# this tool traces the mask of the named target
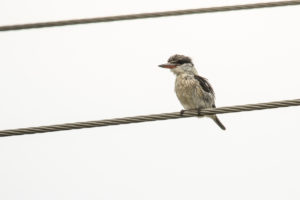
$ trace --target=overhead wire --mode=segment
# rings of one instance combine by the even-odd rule
[[[263,103],[252,104],[232,106],[227,107],[211,108],[203,109],[199,111],[197,110],[185,110],[183,113],[179,112],[157,114],[129,117],[110,119],[94,121],[81,122],[69,123],[54,125],[44,126],[25,128],[6,130],[0,131],[0,137],[20,135],[40,133],[49,132],[70,130],[77,129],[99,127],[117,125],[135,123],[154,121],[183,118],[208,115],[229,113],[259,110],[276,108],[294,106],[300,106],[300,99],[295,99],[293,100],[288,100],[271,102]]]
[[[19,135],[40,133],[49,132],[68,130],[87,128],[106,126],[152,121],[174,119],[208,115],[230,113],[248,111],[276,108],[294,106],[300,106],[300,99],[296,99],[294,100],[290,100],[271,102],[254,104],[242,105],[226,107],[203,109],[199,111],[195,110],[186,110],[182,113],[178,112],[157,114],[132,117],[119,118],[102,120],[82,122],[69,123],[54,125],[34,127],[5,130],[0,131],[0,137]],[[158,12],[124,15],[105,17],[78,19],[57,21],[43,22],[24,24],[9,25],[5,26],[0,26],[0,31],[7,31],[27,29],[52,27],[70,25],[94,23],[127,20],[151,18],[183,15],[216,12],[262,8],[266,8],[283,6],[300,5],[300,0],[294,0],[290,1],[286,1],[270,2],[249,4],[204,8]]]
[[[177,10],[170,11],[156,12],[147,13],[133,14],[113,16],[103,17],[90,18],[76,19],[56,21],[41,22],[33,23],[22,24],[8,25],[0,26],[0,31],[9,31],[27,29],[54,27],[71,25],[88,24],[93,23],[108,22],[130,20],[139,19],[154,18],[163,17],[184,15],[205,13],[220,12],[229,11],[250,9],[263,8],[269,8],[274,7],[285,6],[300,5],[300,0],[291,0],[289,1],[265,2],[261,3],[245,4],[239,5],[223,6],[204,8]]]

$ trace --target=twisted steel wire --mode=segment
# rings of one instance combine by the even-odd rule
[[[54,125],[35,127],[25,128],[6,130],[0,131],[0,137],[9,136],[38,133],[59,131],[77,129],[98,127],[116,125],[133,123],[137,123],[151,121],[163,120],[183,118],[198,116],[199,114],[202,115],[220,114],[238,112],[259,110],[284,107],[295,106],[300,106],[300,99],[293,100],[289,100],[272,102],[253,104],[232,106],[228,107],[213,108],[201,110],[198,114],[198,110],[185,110],[183,114],[177,112],[158,114],[140,116],[132,117],[119,118],[103,120],[83,122],[68,123],[64,124]]]
[[[94,23],[107,22],[118,21],[138,19],[153,18],[161,17],[174,16],[193,14],[209,13],[214,12],[219,12],[250,9],[261,8],[266,8],[283,6],[300,5],[300,0],[292,0],[290,1],[285,1],[271,2],[259,3],[247,4],[228,6],[224,6],[205,8],[192,9],[180,10],[169,11],[159,12],[146,13],[134,14],[114,16],[103,17],[91,18],[79,19],[67,20],[57,21],[43,22],[23,24],[0,26],[0,31],[8,31],[26,29],[40,28],[71,25],[85,24]]]

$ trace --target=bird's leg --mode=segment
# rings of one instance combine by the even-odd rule
[[[197,112],[198,116],[202,116],[201,113],[201,108],[198,108],[197,110],[198,114]]]
[[[180,112],[180,116],[184,116],[183,115],[185,111],[186,110],[181,110]]]

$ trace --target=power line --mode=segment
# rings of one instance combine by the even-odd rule
[[[140,116],[132,117],[119,118],[103,120],[83,122],[68,123],[64,124],[44,126],[37,127],[25,128],[6,130],[0,131],[0,137],[19,135],[28,134],[33,134],[38,133],[59,131],[77,129],[98,127],[116,125],[142,122],[162,120],[174,119],[191,117],[198,116],[198,110],[186,110],[182,115],[178,112],[158,114]],[[200,111],[200,115],[222,114],[227,113],[239,112],[248,111],[268,109],[284,107],[295,106],[300,106],[300,99],[296,99],[294,100],[289,100],[272,102],[253,104],[242,105],[216,108],[204,109]]]
[[[77,19],[57,21],[43,22],[23,24],[0,26],[0,31],[8,31],[26,29],[40,28],[60,26],[73,25],[93,23],[107,22],[118,21],[138,19],[153,18],[161,17],[174,16],[193,14],[195,14],[229,11],[240,10],[260,8],[266,8],[283,6],[300,5],[300,0],[292,0],[290,1],[267,2],[263,3],[245,4],[241,5],[225,6],[205,8],[192,9],[180,10],[169,11],[159,12],[146,13],[134,14],[114,16],[103,17],[91,18]]]

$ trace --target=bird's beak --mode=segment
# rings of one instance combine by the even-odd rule
[[[172,69],[176,67],[177,65],[169,63],[165,64],[163,64],[159,65],[159,67]]]

